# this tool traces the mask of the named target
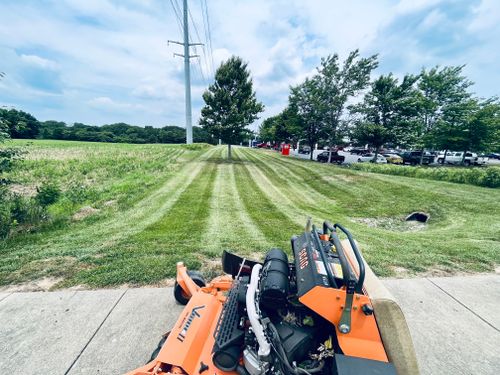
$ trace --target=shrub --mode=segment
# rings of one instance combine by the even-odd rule
[[[36,199],[41,206],[45,207],[57,202],[61,194],[61,192],[59,188],[56,184],[52,183],[46,183],[41,185],[41,186],[37,188],[37,192]]]
[[[353,169],[369,172],[418,178],[423,179],[429,179],[481,186],[485,187],[496,188],[500,187],[500,168],[496,167],[476,168],[433,167],[421,167],[373,164],[367,163],[356,163],[349,166]]]
[[[14,161],[19,159],[26,153],[25,149],[17,147],[5,147],[0,149],[0,173],[6,172],[10,170]]]
[[[0,187],[0,238],[6,237],[9,233],[11,229],[12,225],[12,220],[10,207],[10,203],[8,199],[8,193],[6,188]]]
[[[41,205],[36,198],[28,197],[16,194],[12,194],[6,187],[0,187],[0,238],[6,238],[16,226],[33,227],[48,219],[48,216],[44,206]]]
[[[36,199],[15,194],[11,196],[11,217],[15,224],[19,224],[33,226],[37,224],[43,220],[47,219],[48,216],[44,207],[39,204]]]

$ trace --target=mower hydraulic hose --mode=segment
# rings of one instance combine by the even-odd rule
[[[264,333],[264,330],[260,320],[255,299],[259,281],[260,272],[263,266],[259,264],[255,264],[252,269],[251,276],[250,280],[246,294],[246,304],[247,312],[251,326],[258,342],[259,346],[258,353],[259,357],[265,357],[269,356],[271,348],[269,343]]]

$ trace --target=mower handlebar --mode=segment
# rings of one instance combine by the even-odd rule
[[[348,265],[348,261],[341,243],[337,233],[337,228],[341,230],[347,237],[352,249],[359,267],[359,276],[356,284],[354,290],[357,293],[361,295],[365,277],[365,267],[363,258],[350,232],[341,225],[337,223],[333,225],[326,220],[323,224],[323,233],[331,232],[331,238],[337,251],[341,265],[345,283],[346,281],[347,288],[352,280],[352,274]]]

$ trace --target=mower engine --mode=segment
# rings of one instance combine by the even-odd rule
[[[224,371],[233,371],[237,369],[239,373],[260,374],[281,374],[296,373],[295,367],[310,369],[319,368],[322,363],[313,360],[309,353],[315,352],[319,359],[321,340],[318,329],[323,321],[318,317],[312,318],[314,314],[298,304],[294,307],[290,299],[294,295],[289,293],[293,287],[290,280],[293,270],[284,251],[278,249],[274,249],[268,252],[263,265],[254,264],[250,276],[239,277],[230,291],[222,312],[215,334],[216,343],[213,358],[214,365]],[[243,369],[238,361],[243,347]]]

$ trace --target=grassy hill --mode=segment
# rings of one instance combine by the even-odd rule
[[[175,275],[175,262],[181,261],[208,274],[215,273],[222,249],[231,249],[246,256],[260,258],[270,247],[280,247],[288,251],[290,237],[301,232],[309,215],[319,224],[325,219],[344,224],[358,240],[367,261],[380,276],[437,273],[492,271],[500,261],[500,190],[473,186],[370,173],[284,157],[272,152],[242,148],[235,148],[233,163],[226,161],[226,147],[188,147],[177,145],[137,145],[50,141],[35,141],[29,148],[28,156],[10,176],[19,192],[28,193],[44,180],[57,181],[63,191],[62,198],[49,209],[53,222],[34,233],[21,232],[0,243],[0,285],[15,284],[49,277],[59,287],[78,285],[97,287],[126,284],[156,284]],[[431,221],[424,226],[410,225],[401,220],[415,209],[431,213]]]

